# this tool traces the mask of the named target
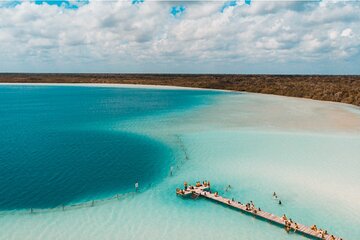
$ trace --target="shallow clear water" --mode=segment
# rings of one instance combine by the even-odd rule
[[[295,220],[308,225],[315,224],[345,239],[360,239],[359,223],[360,209],[360,163],[358,159],[360,155],[360,117],[358,109],[346,105],[325,103],[291,98],[282,98],[262,95],[181,90],[173,105],[188,103],[181,107],[171,106],[165,111],[156,111],[131,118],[111,118],[101,124],[101,116],[93,122],[86,122],[71,127],[71,131],[105,135],[131,133],[136,144],[147,140],[151,142],[149,156],[156,153],[155,149],[166,149],[154,164],[155,174],[139,180],[141,186],[145,186],[144,180],[155,184],[140,193],[91,207],[74,210],[53,211],[31,214],[15,211],[0,215],[0,239],[170,239],[192,239],[196,237],[202,239],[305,239],[299,235],[286,233],[283,229],[205,200],[184,200],[175,196],[175,187],[182,187],[182,181],[211,180],[212,186],[228,197],[232,197],[243,202],[252,200],[263,209],[279,215],[285,213]],[[111,189],[121,190],[118,185],[108,184],[106,189],[88,192],[81,198],[101,197],[111,193]],[[272,198],[272,191],[277,192],[283,203],[280,207]],[[174,166],[174,176],[169,176],[169,165]],[[168,90],[153,90],[167,94],[175,94]],[[230,191],[224,191],[228,183],[233,187]],[[338,121],[334,114],[342,115],[342,121]],[[97,87],[88,91],[105,91]],[[127,89],[113,90],[119,94]],[[111,151],[114,145],[110,146],[103,151]],[[135,94],[142,89],[131,89]],[[145,158],[153,164],[154,158]],[[99,171],[102,163],[97,163]]]

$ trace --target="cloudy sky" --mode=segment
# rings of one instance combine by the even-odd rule
[[[0,0],[0,72],[131,72],[210,73],[237,73],[360,74],[360,1],[234,1],[165,1],[143,0],[84,1],[18,1]]]

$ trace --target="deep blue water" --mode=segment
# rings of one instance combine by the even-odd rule
[[[0,209],[42,208],[53,207],[72,202],[79,201],[131,190],[135,181],[140,181],[140,186],[144,186],[164,176],[172,154],[172,150],[162,143],[150,137],[128,132],[103,130],[102,126],[115,122],[121,125],[121,121],[134,119],[144,116],[156,116],[170,112],[184,110],[200,105],[213,95],[218,93],[206,91],[160,90],[152,89],[106,88],[51,86],[0,86]],[[87,129],[83,126],[92,126]]]

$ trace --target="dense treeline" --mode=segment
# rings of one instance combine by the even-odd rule
[[[205,74],[201,75],[185,74],[23,74],[19,74],[6,73],[0,75],[0,82],[53,83],[115,83],[138,84],[163,85],[205,88],[221,89],[262,93],[299,97],[347,103],[360,106],[360,76],[345,76],[307,75],[217,75]]]

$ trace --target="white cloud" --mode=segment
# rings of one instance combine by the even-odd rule
[[[342,37],[350,37],[352,34],[352,29],[351,28],[347,28],[343,30],[341,34]]]
[[[201,65],[204,70],[209,63],[221,63],[227,70],[233,62],[258,64],[269,62],[297,62],[311,65],[315,62],[330,61],[346,61],[351,58],[356,58],[359,63],[360,34],[360,3],[354,2],[343,3],[327,2],[318,3],[300,2],[253,2],[250,6],[242,4],[220,11],[225,2],[201,2],[183,3],[187,10],[179,17],[173,17],[170,13],[170,7],[180,2],[149,2],[133,5],[129,1],[107,2],[93,1],[74,10],[47,4],[39,5],[29,2],[25,2],[12,8],[0,8],[0,72],[18,68],[29,69],[24,67],[36,63],[43,72],[50,64],[63,71],[71,71],[80,66],[85,72],[90,63],[106,70],[108,66],[113,66],[112,70],[126,71],[126,67],[137,69],[142,66],[151,65],[163,72],[165,66],[174,66],[185,67],[189,64]]]

